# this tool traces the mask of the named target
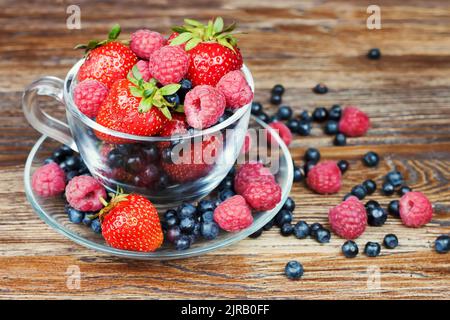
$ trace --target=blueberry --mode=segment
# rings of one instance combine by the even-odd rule
[[[208,221],[210,222],[203,222],[201,225],[201,227],[200,231],[203,238],[207,240],[211,240],[216,239],[219,233],[219,228],[218,224],[213,221]]]
[[[310,225],[310,234],[312,237],[316,237],[316,234],[319,229],[323,229],[323,228],[322,224],[318,223],[314,223]]]
[[[344,194],[343,201],[345,201],[349,198],[353,196],[355,196],[350,193],[347,193],[345,196]]]
[[[146,144],[141,147],[141,152],[146,162],[151,163],[151,162],[155,162],[159,157],[159,151],[157,147],[153,144]]]
[[[290,279],[295,280],[299,279],[303,276],[304,272],[303,266],[297,261],[290,261],[286,264],[285,269],[285,275]]]
[[[398,171],[392,171],[388,173],[385,178],[385,181],[390,183],[391,184],[395,187],[398,187],[402,185],[403,183],[403,179],[402,174]]]
[[[296,119],[289,119],[286,124],[289,129],[292,133],[297,133],[299,128],[300,122]]]
[[[287,223],[291,223],[293,217],[291,212],[287,210],[281,210],[276,216],[276,222],[279,227]]]
[[[284,236],[288,236],[292,234],[294,230],[294,226],[290,223],[286,223],[282,225],[280,229],[280,233]]]
[[[236,172],[236,168],[233,166],[229,171],[227,174],[227,177],[232,177],[234,178]]]
[[[365,246],[364,253],[369,257],[375,257],[379,255],[381,250],[381,247],[379,243],[368,241]]]
[[[304,164],[304,172],[305,176],[307,176],[309,171],[316,165],[314,162],[309,161]]]
[[[144,159],[139,156],[132,155],[134,156],[129,157],[126,162],[126,167],[128,171],[134,173],[138,173],[142,171],[144,169],[145,165]]]
[[[306,136],[310,135],[312,127],[311,124],[311,122],[308,122],[304,120],[300,120],[299,123],[298,129],[297,133],[302,136]]]
[[[262,228],[258,230],[250,235],[249,234],[249,238],[255,239],[261,236],[264,230]]]
[[[389,196],[393,194],[395,190],[394,185],[388,182],[384,182],[381,189],[383,194],[387,196]]]
[[[77,224],[81,223],[85,215],[84,214],[84,213],[71,207],[70,206],[67,210],[69,221],[70,219],[70,222]]]
[[[318,84],[313,88],[313,92],[319,94],[326,94],[328,91],[328,89],[326,85],[324,84],[320,83]]]
[[[266,123],[269,123],[270,118],[269,117],[265,112],[261,112],[257,117],[262,121]]]
[[[220,118],[219,116],[218,123],[221,123],[225,121],[229,118],[234,114],[233,111],[229,110],[225,110],[225,112]]]
[[[91,225],[90,225],[92,230],[96,233],[100,234],[102,231],[101,227],[101,223],[99,219],[98,218],[91,220]]]
[[[339,121],[341,117],[342,110],[340,105],[335,104],[335,105],[332,106],[329,112],[329,117],[328,115],[329,120]]]
[[[372,60],[376,60],[380,59],[381,55],[381,53],[379,49],[377,48],[373,48],[369,50],[367,54],[367,57]]]
[[[234,178],[232,176],[228,176],[224,178],[219,185],[218,189],[220,190],[229,189],[233,189],[234,187]]]
[[[282,209],[287,210],[291,212],[293,212],[295,208],[296,205],[294,200],[290,197],[288,197],[285,202],[282,208]]]
[[[367,193],[367,190],[361,185],[357,185],[353,187],[351,191],[351,194],[355,196],[360,200],[364,199]]]
[[[319,150],[315,148],[308,148],[305,153],[304,158],[305,161],[310,161],[317,164],[319,161],[321,156]]]
[[[292,116],[293,112],[291,107],[286,105],[282,105],[278,110],[276,116],[281,120],[289,120]]]
[[[81,163],[78,170],[78,175],[84,175],[89,174],[90,176],[90,174],[89,170],[84,162],[81,162]]]
[[[365,180],[362,185],[366,190],[367,194],[369,195],[373,194],[376,190],[377,187],[375,182],[373,180],[367,179],[369,180]]]
[[[330,231],[326,229],[320,228],[315,233],[315,239],[320,243],[329,243],[331,238],[331,235]]]
[[[235,192],[233,190],[229,189],[225,189],[219,192],[219,199],[222,201],[224,201],[234,196],[235,194]]]
[[[82,220],[82,223],[87,226],[90,226],[92,221],[91,214],[93,213],[85,213],[85,214]]]
[[[407,193],[412,191],[412,189],[408,186],[401,186],[399,190],[398,189],[398,193],[401,197],[402,196]]]
[[[348,240],[342,245],[341,250],[345,257],[349,258],[353,258],[357,256],[359,252],[359,249],[357,245],[354,241],[350,240]]]
[[[167,174],[160,174],[158,181],[158,183],[159,187],[163,189],[164,188],[168,186],[169,184],[169,178]]]
[[[180,98],[177,93],[175,93],[173,94],[164,96],[164,99],[169,103],[172,105],[176,106],[180,104]]]
[[[116,168],[123,167],[125,164],[125,157],[118,149],[114,149],[108,153],[107,159],[108,165],[112,168]]]
[[[298,221],[294,226],[294,233],[295,237],[299,239],[303,239],[307,237],[310,233],[310,228],[306,222],[304,221]]]
[[[365,206],[366,210],[377,208],[381,207],[379,203],[377,201],[373,200],[368,200],[370,201],[366,202]]]
[[[393,234],[386,234],[383,241],[384,246],[388,249],[393,249],[397,247],[399,243],[398,240],[397,236]]]
[[[185,250],[189,248],[191,244],[191,239],[189,236],[185,235],[181,235],[176,239],[175,244],[176,250]]]
[[[177,211],[174,209],[168,209],[164,214],[164,220],[166,220],[172,217],[173,216],[177,217]]]
[[[276,94],[271,96],[270,101],[272,104],[277,105],[281,104],[282,100],[282,99],[281,95]]]
[[[173,163],[173,153],[171,149],[172,148],[166,148],[161,151],[161,157],[163,161],[163,162],[168,163],[168,164]]]
[[[82,162],[81,158],[78,156],[68,156],[65,160],[64,162],[68,171],[74,170],[78,170]]]
[[[133,144],[121,144],[116,146],[116,150],[124,155],[126,155],[134,153],[135,149],[135,145]]]
[[[201,221],[204,222],[210,222],[214,221],[214,212],[212,211],[206,211],[201,214]]]
[[[447,235],[441,235],[437,237],[434,244],[435,250],[436,252],[441,253],[448,253],[450,250],[450,237]]]
[[[201,214],[208,211],[214,211],[215,207],[216,209],[215,203],[211,200],[204,199],[200,201],[199,202],[197,205],[197,212]]]
[[[56,163],[55,159],[53,157],[49,157],[45,159],[43,163],[44,165],[55,162]]]
[[[186,92],[192,89],[193,87],[192,82],[190,80],[186,79],[182,79],[179,83],[181,86],[179,90],[180,91],[184,91]]]
[[[303,180],[304,176],[303,170],[297,166],[294,166],[293,177],[293,181],[295,182],[299,182]]]
[[[283,94],[285,90],[284,86],[280,84],[277,84],[272,88],[271,93],[273,95],[281,95]]]
[[[328,120],[325,125],[324,130],[325,133],[329,135],[334,135],[338,133],[339,132],[338,123],[337,121],[333,120]]]
[[[174,215],[169,217],[164,220],[168,228],[178,225],[179,221],[177,217],[177,216]]]
[[[194,218],[190,217],[184,217],[186,218],[181,218],[179,224],[180,230],[184,233],[189,234],[193,231],[195,226],[195,222]]]
[[[184,202],[178,207],[177,211],[177,215],[180,220],[181,220],[184,218],[192,218],[196,216],[197,210],[195,206],[189,203]]]
[[[165,238],[171,243],[175,243],[176,241],[182,234],[179,226],[171,226],[167,231],[166,236]]]
[[[309,115],[308,111],[305,110],[300,113],[299,119],[304,121],[307,122],[312,122],[312,118],[310,114]]]
[[[52,156],[55,161],[55,162],[60,163],[65,160],[66,157],[71,155],[74,153],[72,149],[65,145],[64,145],[54,150]]]
[[[328,113],[328,112],[326,108],[322,107],[317,107],[313,112],[312,116],[314,121],[319,122],[324,122],[326,119],[327,121]]]
[[[267,231],[271,229],[275,223],[275,218],[272,218],[269,222],[264,225],[262,229],[265,231]]]
[[[383,208],[379,207],[374,207],[376,208],[370,208],[366,210],[368,219],[368,224],[371,226],[382,226],[386,222],[387,218],[388,217],[386,212]]]
[[[259,102],[252,102],[251,108],[251,112],[253,115],[257,115],[261,114],[262,110],[263,112],[263,107],[261,103]]]
[[[337,146],[345,146],[346,144],[346,136],[342,133],[337,133],[335,137],[333,143]]]
[[[348,170],[349,166],[349,162],[345,160],[341,160],[337,162],[337,166],[338,166],[342,174],[346,172]]]
[[[66,175],[66,180],[69,181],[73,179],[74,177],[79,175],[78,171],[76,170],[71,170],[73,171],[69,171]]]
[[[371,151],[369,152],[368,152],[364,155],[362,160],[364,164],[368,167],[374,167],[378,165],[379,161],[379,157],[377,153]]]
[[[392,200],[388,205],[388,212],[392,215],[396,217],[398,217],[400,216],[399,207],[399,200]]]

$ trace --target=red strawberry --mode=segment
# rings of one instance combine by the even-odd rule
[[[181,135],[187,133],[189,127],[186,121],[186,116],[185,118],[184,114],[178,113],[174,113],[172,116],[172,120],[165,125],[162,130],[159,134],[162,137],[167,137]],[[158,147],[162,148],[166,148],[170,146],[170,142],[159,142]]]
[[[145,252],[151,252],[160,247],[163,241],[163,234],[157,210],[150,201],[142,196],[135,194],[119,194],[114,196],[106,207],[100,211],[99,215],[102,226],[102,234],[105,240],[110,246],[118,249]]]
[[[235,29],[235,24],[224,27],[223,19],[219,17],[213,21],[209,21],[208,25],[204,25],[197,21],[189,19],[185,19],[186,25],[172,28],[179,35],[175,37],[172,35],[170,41],[170,46],[186,44],[184,49],[189,53],[189,67],[187,77],[191,81],[194,86],[201,85],[208,85],[215,86],[222,77],[229,72],[235,70],[239,70],[242,66],[243,60],[235,39],[231,33]]]
[[[109,88],[117,80],[126,78],[127,74],[136,63],[137,61],[137,57],[129,47],[117,41],[116,40],[120,33],[120,26],[115,24],[108,36],[108,39],[100,42],[96,41],[91,41],[86,45],[78,45],[76,48],[86,49],[87,53],[87,58],[79,70],[78,75],[78,81],[82,81],[86,79],[93,79],[99,81]]]

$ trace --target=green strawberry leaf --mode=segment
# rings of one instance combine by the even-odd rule
[[[214,31],[213,29],[214,29],[213,23],[210,19],[210,21],[208,21],[208,24],[206,29],[205,38],[207,39],[211,39],[213,35]]]
[[[121,32],[121,29],[119,24],[115,24],[112,28],[108,35],[108,39],[110,40],[114,40],[117,39]]]
[[[169,107],[162,107],[161,109],[160,107],[160,111],[164,114],[163,115],[170,120],[172,120],[172,117],[169,109],[167,108]]]
[[[233,46],[225,39],[218,39],[218,43],[222,45],[223,46],[228,48],[234,52],[235,52],[235,50]]]
[[[144,94],[143,90],[142,90],[137,87],[130,85],[129,88],[131,94],[135,97],[143,97],[144,95]]]
[[[149,111],[152,107],[153,105],[153,101],[152,97],[148,97],[143,99],[142,99],[139,105],[138,111],[142,113],[145,112]]]
[[[159,90],[161,94],[161,95],[165,96],[174,94],[178,91],[181,86],[180,84],[170,84],[165,86],[160,89]]]
[[[186,51],[188,51],[192,49],[196,46],[201,42],[202,42],[202,39],[200,38],[193,38],[187,42],[185,48]]]
[[[173,29],[171,30],[180,34],[186,32],[187,30],[182,26],[174,26],[170,29]]]
[[[224,25],[223,19],[221,17],[217,17],[215,21],[214,22],[214,31],[216,34],[222,32]]]
[[[154,92],[153,88],[149,88],[151,89],[147,89],[143,90],[143,95],[145,98],[150,97],[153,93]]]
[[[226,33],[230,32],[234,30],[236,26],[236,24],[234,21],[233,23],[225,27],[222,31],[222,33]]]
[[[175,112],[184,113],[184,105],[180,104],[178,105],[174,108],[174,110]]]
[[[128,73],[127,77],[128,81],[129,81],[136,86],[139,87],[139,81],[133,77],[131,73]]]
[[[184,22],[188,25],[194,26],[197,27],[203,27],[203,24],[200,22],[196,20],[192,19],[190,19],[186,18],[185,20],[184,18]]]
[[[185,32],[183,33],[182,33],[175,38],[171,40],[170,45],[173,46],[182,44],[188,41],[193,38],[193,34],[189,32]]]
[[[142,76],[136,64],[132,69],[132,73],[135,79],[140,80],[142,80]]]

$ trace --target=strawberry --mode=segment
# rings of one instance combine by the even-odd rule
[[[118,131],[130,134],[142,136],[152,136],[158,134],[172,117],[169,108],[173,108],[175,105],[168,102],[163,96],[174,94],[180,87],[180,84],[171,84],[158,89],[156,79],[145,82],[139,72],[137,67],[133,67],[132,72],[127,79],[122,79],[115,82],[112,87],[107,97],[103,102],[96,118],[96,122],[105,127]],[[116,138],[97,131],[95,135],[106,142],[115,143],[131,142],[124,139]]]
[[[140,195],[134,194],[117,194],[112,197],[111,201],[107,203],[103,200],[105,207],[99,213],[102,229],[102,234],[105,240],[110,246],[118,249],[145,252],[151,252],[160,247],[163,241],[163,234],[157,210],[150,201]]]
[[[180,135],[180,136],[187,133],[189,127],[186,121],[186,116],[185,118],[184,114],[178,113],[174,113],[172,116],[172,120],[165,125],[159,134],[162,137],[168,137]],[[166,148],[170,146],[170,142],[166,141],[168,142],[158,142],[158,147],[162,148]]]
[[[117,40],[121,30],[119,25],[115,25],[110,32],[107,40],[100,41],[92,40],[86,45],[79,45],[74,48],[81,49],[85,49],[87,56],[85,61],[78,71],[78,81],[82,81],[86,79],[93,79],[102,83],[108,88],[110,88],[116,80],[124,79],[133,66],[137,63],[137,57],[130,48]]]
[[[181,45],[187,52],[189,56],[189,66],[187,76],[194,86],[201,85],[208,85],[215,86],[222,77],[229,72],[234,70],[238,70],[242,67],[243,61],[237,42],[232,33],[235,27],[234,23],[228,26],[224,27],[223,19],[219,17],[213,21],[211,19],[206,26],[196,20],[188,19],[183,20],[187,23],[183,26],[176,26],[172,30],[179,35],[174,34],[168,39],[171,46]]]

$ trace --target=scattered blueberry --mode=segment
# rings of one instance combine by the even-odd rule
[[[349,258],[353,258],[357,256],[359,252],[359,249],[357,245],[354,241],[350,240],[348,240],[342,245],[341,250],[345,257]]]
[[[339,131],[339,129],[338,122],[334,120],[328,120],[325,125],[324,130],[326,134],[330,135],[334,135],[338,133]]]
[[[450,237],[447,235],[441,235],[437,237],[434,244],[435,250],[436,252],[441,253],[448,253],[450,250]]]
[[[53,157],[49,157],[45,159],[43,163],[45,165],[56,161],[55,160]]]
[[[67,172],[66,176],[66,180],[69,181],[73,179],[75,177],[79,175],[78,171],[74,170]]]
[[[350,193],[348,193],[343,197],[343,201],[344,201],[353,196],[355,196]]]
[[[253,115],[257,115],[261,114],[262,110],[263,112],[263,107],[261,103],[259,102],[252,102],[251,108],[251,112]]]
[[[68,217],[71,223],[80,224],[82,221],[84,217],[84,213],[71,207],[68,207],[66,211],[67,211]]]
[[[270,230],[273,226],[275,224],[275,220],[277,219],[274,218],[272,219],[267,223],[263,226],[263,230],[266,231]]]
[[[188,234],[192,232],[194,230],[195,226],[195,222],[194,218],[190,217],[186,217],[181,219],[180,218],[179,226],[181,231]]]
[[[288,197],[283,206],[282,209],[287,210],[291,212],[293,212],[295,208],[296,205],[294,200],[290,197]]]
[[[294,230],[294,226],[290,223],[286,223],[282,225],[280,229],[280,233],[284,236],[288,236],[292,234],[293,234]]]
[[[270,116],[269,121],[269,123],[281,121],[281,120],[277,114]]]
[[[286,264],[285,269],[285,273],[288,278],[294,280],[300,279],[303,276],[304,272],[303,266],[297,261],[290,261]]]
[[[319,228],[315,233],[315,239],[320,243],[326,243],[330,242],[331,236],[331,234],[329,230],[323,228]]]
[[[329,91],[328,90],[327,86],[321,83],[317,84],[313,89],[313,92],[319,94],[325,94]]]
[[[315,148],[308,148],[305,153],[304,158],[305,161],[310,161],[316,164],[319,162],[321,156],[319,150]]]
[[[205,222],[201,224],[201,234],[204,239],[208,240],[212,240],[216,238],[218,236],[219,232],[219,226],[214,222]]]
[[[125,156],[117,149],[112,149],[108,154],[107,159],[108,165],[112,168],[116,168],[123,167],[125,164]]]
[[[214,221],[214,212],[212,211],[206,211],[201,214],[201,221],[204,222],[210,222]]]
[[[179,105],[180,103],[180,98],[177,93],[175,93],[173,94],[164,96],[164,99],[171,104],[175,106]]]
[[[297,119],[291,119],[287,121],[286,125],[292,133],[298,133],[298,131],[300,123]]]
[[[262,228],[258,230],[250,235],[249,238],[255,239],[256,238],[260,237],[262,234],[264,230]]]
[[[281,104],[282,100],[282,99],[281,95],[276,94],[271,96],[270,101],[272,104],[277,105]]]
[[[412,189],[408,186],[401,186],[399,190],[398,189],[398,193],[401,197],[402,196],[407,193],[412,191]]]
[[[369,195],[373,194],[376,190],[377,187],[375,182],[373,180],[367,179],[369,180],[365,180],[362,185],[366,190],[368,195]]]
[[[204,199],[200,201],[199,202],[197,205],[197,210],[200,214],[204,213],[208,211],[214,211],[215,207],[216,209],[215,203],[211,200]]]
[[[312,127],[310,122],[304,120],[300,120],[299,123],[298,129],[297,133],[302,136],[306,136],[310,135]]]
[[[384,246],[388,249],[393,249],[397,247],[399,243],[398,240],[397,236],[393,234],[386,234],[383,241]]]
[[[185,202],[178,207],[177,211],[177,215],[180,220],[181,220],[185,218],[193,218],[196,214],[197,210],[195,206],[189,203]]]
[[[323,121],[327,120],[328,114],[328,112],[326,108],[322,107],[317,107],[313,112],[312,116],[314,121],[321,122],[325,122]]]
[[[369,208],[366,210],[368,219],[368,224],[371,226],[383,226],[387,219],[387,214],[385,210],[383,208],[379,207],[374,207],[376,208]]]
[[[351,191],[351,194],[355,196],[360,200],[364,199],[367,193],[367,190],[361,185],[357,185],[353,187]]]
[[[185,250],[189,248],[191,244],[191,239],[189,236],[185,235],[182,235],[176,239],[175,244],[176,250]]]
[[[171,148],[166,148],[162,150],[161,155],[162,160],[166,163],[172,163],[173,156],[173,152],[172,152]]]
[[[296,238],[301,239],[303,239],[307,237],[310,233],[310,228],[306,222],[304,221],[298,221],[294,226],[294,230],[293,232]]]
[[[284,105],[280,107],[277,112],[277,115],[280,120],[289,120],[292,116],[293,112],[291,107],[289,106]]]
[[[176,241],[182,234],[179,226],[174,226],[170,228],[169,228],[166,234],[166,236],[165,238],[171,243],[176,243]]]
[[[297,166],[294,166],[293,177],[293,181],[295,182],[299,182],[303,180],[304,178],[304,174],[302,169]]]
[[[234,196],[235,194],[235,192],[233,190],[229,189],[225,189],[219,192],[219,198],[221,201],[225,201],[225,200]]]
[[[280,84],[277,84],[272,88],[271,93],[273,95],[281,95],[283,94],[285,90],[284,86]]]
[[[367,242],[365,246],[364,253],[369,257],[375,257],[379,255],[381,250],[381,247],[379,243],[373,242]]]
[[[322,224],[318,223],[315,223],[311,224],[309,228],[310,228],[310,234],[313,238],[314,237],[316,236],[316,232],[320,229],[324,229],[323,228]]]
[[[345,160],[341,160],[337,162],[337,166],[338,166],[342,174],[346,172],[348,170],[349,166],[349,162]]]
[[[392,200],[388,205],[388,212],[392,215],[396,217],[398,217],[400,216],[399,209],[399,200]]]
[[[373,200],[368,200],[370,201],[366,202],[365,206],[366,210],[377,208],[381,207],[380,206],[380,205],[377,201]]]
[[[102,231],[101,227],[101,223],[99,219],[98,218],[91,220],[91,229],[96,233],[100,234]]]
[[[304,164],[304,172],[305,176],[307,176],[309,171],[316,165],[316,163],[309,161]]]
[[[373,48],[369,50],[367,54],[367,57],[372,60],[376,60],[380,59],[381,55],[381,53],[379,49],[377,48]]]
[[[368,167],[374,167],[378,165],[379,161],[379,157],[377,153],[370,151],[371,152],[367,152],[363,157],[363,163]]]
[[[277,225],[280,227],[287,223],[291,223],[293,217],[292,212],[291,212],[287,210],[281,210],[275,217]]]
[[[85,226],[90,226],[92,222],[92,218],[91,215],[92,213],[89,214],[87,213],[86,212],[82,220],[82,224],[87,225]]]
[[[391,184],[395,187],[398,187],[402,185],[403,183],[403,179],[402,174],[398,171],[392,171],[388,173],[385,178],[385,181],[390,183]]]
[[[270,118],[269,117],[265,112],[261,112],[257,117],[262,121],[266,123],[269,123]]]
[[[312,118],[310,114],[308,113],[309,112],[305,110],[300,113],[299,119],[307,122],[312,122]]]
[[[345,146],[346,144],[346,136],[342,133],[337,133],[335,137],[333,143],[337,146]]]
[[[341,117],[342,110],[340,105],[335,104],[335,105],[332,106],[329,112],[329,116],[328,117],[330,120],[339,121]]]
[[[387,196],[389,196],[393,194],[395,190],[395,186],[388,182],[384,182],[381,189],[383,194]]]

